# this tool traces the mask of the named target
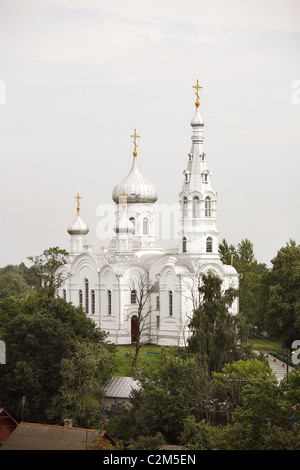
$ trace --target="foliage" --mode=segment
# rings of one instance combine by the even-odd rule
[[[294,340],[300,339],[300,247],[295,241],[290,240],[285,247],[281,248],[272,260],[272,269],[264,274],[262,280],[260,294],[260,309],[264,319],[266,329],[268,330],[269,334],[282,340],[284,347],[290,350]]]
[[[87,318],[81,308],[76,308],[62,299],[42,297],[36,294],[32,294],[24,298],[11,297],[0,303],[0,325],[1,337],[6,343],[6,364],[0,379],[0,401],[18,421],[21,417],[21,398],[26,395],[26,404],[24,412],[24,419],[34,422],[48,422],[48,412],[52,417],[52,422],[61,421],[60,409],[56,409],[52,401],[62,386],[62,361],[71,358],[74,353],[76,342],[88,341],[92,344],[105,344],[106,334],[96,329],[95,324]]]
[[[260,282],[262,274],[266,272],[267,268],[265,264],[258,263],[255,257],[252,242],[248,239],[243,239],[236,247],[232,244],[228,245],[227,241],[223,239],[219,246],[219,252],[221,260],[224,264],[232,264],[240,275],[239,286],[239,304],[240,318],[244,319],[244,325],[248,324],[249,331],[256,334],[261,332],[262,328],[258,311],[258,295],[260,287]]]
[[[71,357],[63,358],[61,362],[61,368],[62,384],[58,396],[53,398],[53,403],[56,403],[55,412],[57,415],[57,404],[60,403],[60,414],[63,419],[69,416],[80,426],[84,427],[89,421],[92,426],[100,427],[102,415],[101,410],[101,403],[103,395],[103,384],[107,381],[111,374],[115,364],[114,357],[111,352],[105,344],[86,341],[79,341],[75,340]]]
[[[45,250],[41,255],[28,257],[29,261],[33,263],[31,267],[33,281],[36,291],[40,294],[49,297],[54,297],[58,288],[63,284],[66,278],[63,274],[57,271],[59,267],[66,263],[66,256],[69,254],[63,249],[59,249],[58,247],[54,247]]]
[[[131,449],[134,450],[159,450],[165,443],[165,441],[163,436],[161,432],[157,432],[155,436],[140,436],[135,440],[132,441],[131,445]]]
[[[25,295],[31,291],[32,287],[32,274],[31,269],[26,267],[24,263],[20,263],[19,265],[8,265],[0,269],[0,301],[11,296],[16,296]]]
[[[232,288],[222,291],[222,279],[213,273],[209,272],[206,274],[202,274],[202,283],[199,289],[201,297],[201,302],[199,308],[195,310],[189,326],[192,334],[188,340],[188,351],[198,355],[200,362],[206,366],[209,373],[220,370],[225,363],[239,359],[242,352],[238,347],[237,323],[235,317],[230,314],[229,310],[237,294],[235,289]]]
[[[122,442],[118,442],[114,444],[110,442],[111,441],[105,439],[101,436],[97,436],[94,442],[86,447],[86,450],[109,450],[114,451],[123,450],[123,444]]]
[[[192,412],[199,418],[202,412],[199,400],[199,396],[206,385],[206,381],[205,374],[199,365],[195,357],[186,355],[183,351],[177,350],[177,348],[170,348],[163,351],[158,360],[154,362],[156,366],[147,365],[143,370],[137,371],[136,377],[141,384],[141,388],[133,392],[131,401],[133,406],[131,413],[134,424],[132,427],[132,436],[135,440],[140,434],[144,436],[154,436],[157,432],[161,432],[167,442],[171,443],[176,441],[183,427],[183,420]],[[189,379],[193,376],[193,380]]]

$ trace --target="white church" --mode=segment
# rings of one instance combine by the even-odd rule
[[[198,80],[194,87],[196,91],[195,114],[190,124],[192,129],[192,143],[183,175],[183,183],[179,198],[179,221],[178,246],[168,251],[163,250],[157,236],[157,226],[156,207],[158,196],[155,185],[149,182],[139,171],[136,130],[132,136],[134,148],[131,169],[128,175],[112,189],[112,199],[115,204],[114,236],[110,240],[108,246],[99,253],[93,253],[89,247],[87,237],[89,230],[81,218],[78,194],[77,216],[67,230],[70,236],[70,246],[66,264],[58,268],[65,280],[57,294],[77,306],[81,306],[97,326],[109,334],[108,341],[117,344],[131,344],[136,341],[137,325],[140,325],[142,342],[163,345],[185,346],[189,335],[188,325],[194,310],[198,304],[198,288],[202,273],[212,271],[222,279],[224,289],[231,287],[238,288],[238,274],[232,266],[221,263],[218,250],[217,209],[217,193],[213,190],[203,142],[203,131],[204,123],[200,113],[199,90]],[[231,313],[235,315],[238,311],[238,297],[231,306]]]

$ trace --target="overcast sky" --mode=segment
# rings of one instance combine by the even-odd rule
[[[101,207],[111,205],[112,188],[128,174],[132,159],[132,143],[130,137],[136,127],[139,136],[139,166],[143,175],[157,187],[160,204],[177,204],[191,145],[191,126],[195,99],[193,86],[198,78],[201,85],[201,113],[204,120],[205,150],[214,188],[218,193],[218,226],[220,238],[237,245],[244,237],[252,241],[257,260],[268,264],[278,251],[291,237],[299,244],[300,101],[300,0],[89,0],[0,0],[0,106],[1,164],[0,199],[1,225],[0,266],[19,263],[51,246],[69,249],[68,225],[76,217],[76,192],[82,196],[81,215],[90,228],[88,239],[95,252],[108,242],[99,239],[97,229]],[[168,245],[174,247],[174,239]]]

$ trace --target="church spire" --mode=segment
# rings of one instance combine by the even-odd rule
[[[194,255],[200,255],[205,257],[218,258],[218,234],[216,226],[216,207],[217,195],[213,190],[211,184],[211,174],[207,167],[206,156],[204,150],[204,139],[203,132],[204,122],[200,114],[200,100],[199,91],[202,87],[197,79],[196,85],[193,86],[196,95],[195,110],[194,115],[190,123],[192,130],[192,145],[188,158],[187,167],[183,172],[184,178],[182,190],[179,196],[179,200],[181,208],[181,231],[178,233],[181,239],[179,252]]]
[[[69,225],[67,231],[71,235],[70,246],[70,255],[78,254],[82,252],[86,243],[85,236],[89,233],[89,229],[83,221],[80,216],[80,201],[81,197],[78,192],[75,198],[77,201],[77,206],[76,210],[77,214],[75,219],[72,224]]]

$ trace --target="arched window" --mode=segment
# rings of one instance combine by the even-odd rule
[[[160,310],[160,298],[158,295],[156,298],[156,310]]]
[[[83,296],[81,288],[79,291],[79,306],[82,307],[83,303]]]
[[[63,289],[63,299],[66,300],[66,291],[67,290]]]
[[[133,290],[131,292],[131,304],[135,304],[137,299],[136,296],[136,292],[137,291]]]
[[[130,217],[129,219],[134,226],[134,230],[133,234],[135,234],[135,218],[134,217]]]
[[[208,237],[206,240],[206,252],[208,253],[212,252],[213,242],[212,237]]]
[[[108,311],[108,315],[111,315],[112,311],[111,295],[111,291],[109,289],[107,292],[107,297]]]
[[[183,237],[182,242],[182,249],[183,253],[186,253],[187,251],[187,241],[186,237]]]
[[[205,199],[205,217],[211,217],[211,200],[209,196],[208,195]]]
[[[148,235],[149,233],[149,222],[148,218],[145,217],[143,220],[143,235]]]
[[[91,290],[91,306],[92,314],[95,314],[95,291],[93,290]]]
[[[89,313],[89,284],[88,279],[85,279],[85,309],[86,313]]]
[[[200,214],[199,208],[200,206],[200,201],[198,196],[195,196],[193,199],[193,218],[198,218]]]
[[[173,314],[173,294],[171,290],[170,290],[168,294],[169,296],[169,315],[172,316]]]
[[[183,200],[183,217],[187,217],[188,215],[188,201],[187,197],[184,197]]]

